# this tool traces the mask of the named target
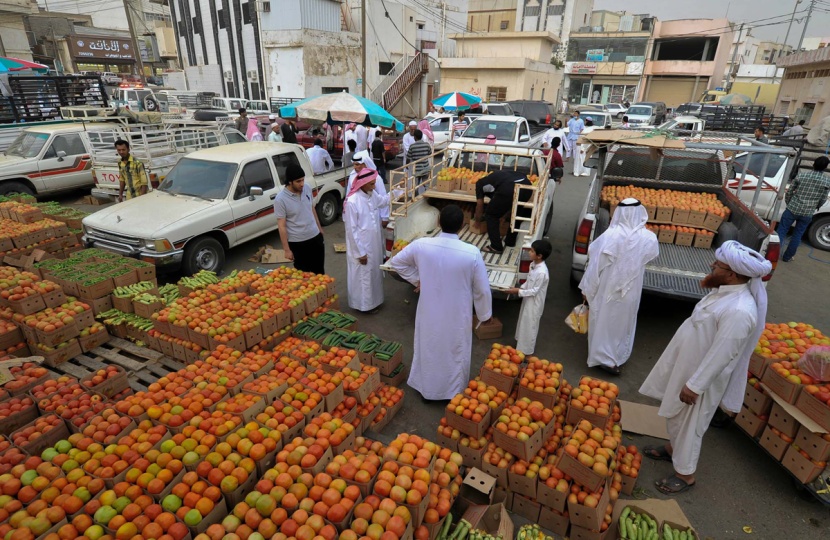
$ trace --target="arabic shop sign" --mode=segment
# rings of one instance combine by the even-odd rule
[[[70,51],[73,57],[78,58],[113,59],[131,60],[135,60],[134,48],[130,39],[126,38],[111,38],[92,36],[80,36],[76,35],[67,38]]]

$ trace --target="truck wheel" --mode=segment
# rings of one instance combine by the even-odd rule
[[[191,242],[186,246],[184,254],[183,266],[184,272],[188,275],[193,275],[201,270],[212,271],[218,273],[221,271],[225,261],[225,254],[223,246],[215,239],[210,237],[202,237]]]
[[[328,226],[336,221],[340,213],[340,205],[339,198],[333,193],[328,193],[323,196],[318,204],[317,203],[316,209],[321,226]]]
[[[28,186],[22,183],[13,181],[0,183],[0,195],[26,194],[31,195],[35,195],[34,191]]]
[[[813,221],[808,231],[808,237],[810,244],[819,249],[826,251],[830,251],[830,216],[824,216]]]

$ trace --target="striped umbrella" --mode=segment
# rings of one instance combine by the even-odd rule
[[[300,119],[316,123],[326,122],[331,124],[348,123],[353,123],[376,126],[392,129],[400,132],[404,131],[404,125],[379,105],[369,99],[344,92],[325,94],[298,101],[282,107],[279,111],[282,118],[295,120]]]
[[[480,103],[482,100],[480,97],[461,92],[453,92],[437,97],[432,103],[436,106],[441,107],[445,110],[457,110],[461,111],[469,109],[473,106]]]
[[[15,71],[20,71],[29,69],[44,73],[48,72],[49,67],[45,65],[25,60],[8,57],[0,57],[0,72]]]

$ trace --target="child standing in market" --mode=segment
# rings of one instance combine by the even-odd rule
[[[549,280],[549,274],[545,261],[552,252],[552,246],[548,240],[536,240],[531,245],[530,253],[531,261],[530,270],[526,281],[518,288],[507,289],[507,294],[517,294],[523,299],[516,331],[517,349],[529,357],[534,352],[540,321],[544,308]]]

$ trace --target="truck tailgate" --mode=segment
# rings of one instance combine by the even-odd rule
[[[516,286],[522,245],[524,240],[525,232],[520,231],[517,238],[516,247],[508,247],[500,254],[482,253],[487,270],[489,283],[492,289],[500,290]],[[459,239],[480,249],[489,244],[488,235],[478,235],[471,232],[468,225],[465,225],[459,233]],[[426,235],[433,238],[440,233],[440,228],[435,229]],[[388,262],[380,266],[384,271],[393,272]]]
[[[715,261],[715,249],[705,249],[661,243],[658,257],[647,265],[644,280],[644,289],[675,296],[698,299],[705,295],[706,291],[700,287],[699,281],[710,272],[710,264]]]

